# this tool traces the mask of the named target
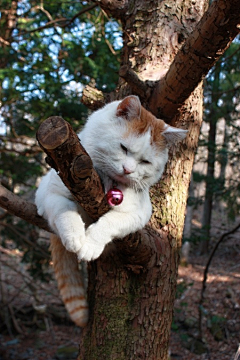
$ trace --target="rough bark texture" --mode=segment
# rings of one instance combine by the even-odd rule
[[[105,104],[106,101],[104,96],[102,92],[88,85],[84,88],[83,95],[81,100],[89,109],[94,110],[95,110],[101,107]]]
[[[93,2],[97,3],[106,13],[117,18],[123,17],[128,8],[129,4],[129,0],[93,0]]]
[[[170,333],[170,328],[171,316],[168,311],[172,306],[171,300],[174,296],[175,280],[169,276],[169,268],[174,267],[176,255],[172,250],[166,235],[160,238],[158,233],[149,227],[143,230],[148,238],[151,251],[151,259],[143,266],[136,267],[134,272],[132,265],[123,261],[121,252],[113,250],[105,253],[100,260],[90,263],[89,294],[90,318],[89,325],[86,329],[80,345],[80,359],[165,359],[168,349],[168,340]]]
[[[4,209],[8,211],[9,213],[19,217],[24,220],[41,228],[45,230],[50,232],[51,231],[48,225],[47,221],[37,214],[37,210],[35,205],[30,203],[9,191],[5,187],[0,184],[0,206]]]

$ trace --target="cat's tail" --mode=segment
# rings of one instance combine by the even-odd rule
[[[66,308],[70,316],[74,323],[80,327],[84,327],[87,323],[88,319],[88,306],[84,286],[84,282],[82,273],[79,269],[77,258],[76,254],[68,251],[66,249],[63,245],[59,237],[53,234],[52,233],[50,238],[51,246],[50,246],[52,257],[55,274],[57,281],[59,290]]]

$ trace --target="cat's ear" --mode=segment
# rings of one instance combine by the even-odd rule
[[[116,114],[118,117],[122,117],[129,121],[135,118],[139,118],[141,113],[141,104],[139,99],[138,96],[131,95],[124,98],[119,105],[118,105]]]
[[[188,132],[188,130],[186,130],[170,126],[170,125],[165,124],[164,131],[163,129],[162,135],[166,138],[167,142],[170,147],[177,144],[178,143],[183,140],[184,140]]]

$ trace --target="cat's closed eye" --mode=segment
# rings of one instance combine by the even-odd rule
[[[143,159],[141,161],[142,164],[151,164],[151,162],[147,160]]]
[[[123,151],[127,154],[128,150],[122,143],[120,145]]]

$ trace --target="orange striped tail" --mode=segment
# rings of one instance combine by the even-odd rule
[[[68,251],[66,249],[63,245],[59,237],[53,234],[51,234],[50,238],[51,246],[50,246],[52,257],[55,274],[57,281],[59,290],[66,308],[73,322],[80,327],[84,327],[87,323],[88,319],[88,305],[84,285],[83,277],[82,273],[79,268],[76,254]]]

